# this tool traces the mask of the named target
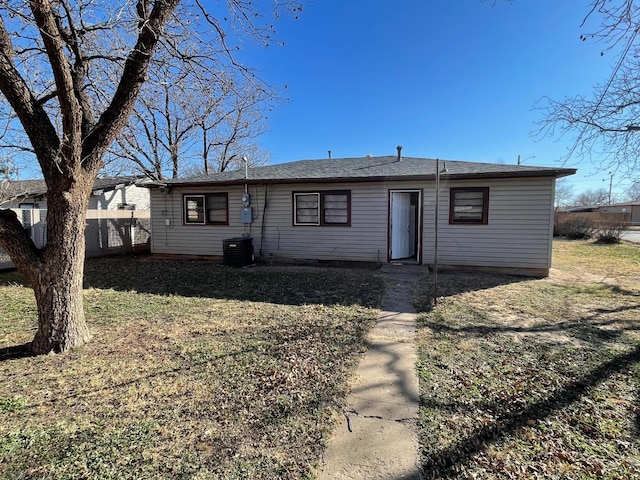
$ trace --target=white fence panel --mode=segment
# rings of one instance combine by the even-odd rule
[[[144,252],[150,250],[150,212],[146,210],[88,210],[85,235],[86,239],[86,257],[93,257],[134,252]],[[46,210],[30,209],[13,209],[22,223],[28,230],[33,241],[37,247],[43,247],[46,243]],[[9,256],[0,248],[0,269],[14,268]]]

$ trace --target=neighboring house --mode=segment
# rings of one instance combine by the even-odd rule
[[[119,209],[136,210],[146,210],[150,209],[149,190],[140,186],[147,181],[144,177],[130,176],[123,177],[108,177],[96,179],[91,195],[88,208],[92,210],[115,210]],[[4,197],[10,199],[3,201],[0,197],[0,208],[46,209],[46,185],[44,180],[23,180],[21,181],[9,181],[3,193]]]
[[[621,220],[629,225],[635,226],[640,225],[640,202],[628,202],[617,204],[572,207],[561,210],[564,213],[592,213],[599,217],[597,214],[616,215],[616,218]]]
[[[436,160],[406,157],[392,156],[300,161],[254,168],[244,171],[227,172],[194,178],[148,183],[151,193],[151,251],[156,254],[224,256],[224,240],[243,236],[251,238],[256,257],[275,259],[416,263],[433,265],[435,249]],[[575,173],[573,169],[448,161],[439,161],[438,242],[438,264],[442,266],[490,268],[538,276],[547,276],[551,264],[555,179]]]
[[[594,211],[600,213],[622,215],[630,225],[640,225],[640,203],[636,202],[631,202],[627,203],[597,206]]]

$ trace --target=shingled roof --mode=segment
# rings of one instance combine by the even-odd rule
[[[207,185],[223,185],[245,183],[339,182],[387,181],[394,180],[428,180],[436,178],[436,159],[389,156],[367,157],[354,158],[306,160],[249,168],[247,178],[244,170],[226,172],[161,182],[151,182],[146,186],[155,187],[166,185],[184,186]],[[444,160],[439,160],[441,174],[441,178],[456,179],[536,177],[561,177],[574,174],[576,169],[497,164]]]
[[[14,181],[9,181],[7,187],[7,193],[10,198],[26,198],[39,197],[46,194],[47,188],[46,184],[44,180],[18,180]],[[144,177],[134,176],[121,176],[119,177],[107,177],[97,178],[93,187],[92,192],[107,191],[115,189],[121,186],[128,186],[132,184],[140,182]]]

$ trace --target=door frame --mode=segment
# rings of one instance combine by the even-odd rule
[[[413,220],[416,231],[415,246],[415,258],[416,264],[422,264],[423,256],[423,251],[422,247],[423,239],[423,189],[416,188],[414,189],[388,189],[387,202],[388,206],[387,225],[387,263],[391,263],[393,260],[391,259],[392,237],[392,193],[412,193],[418,195],[416,214]]]

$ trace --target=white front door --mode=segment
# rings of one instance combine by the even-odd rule
[[[415,223],[416,213],[415,206],[412,207],[411,200],[411,192],[391,192],[390,198],[391,206],[390,211],[391,215],[390,222],[390,258],[393,260],[407,258],[414,256],[416,252],[415,237]]]

